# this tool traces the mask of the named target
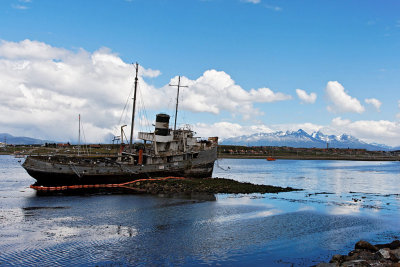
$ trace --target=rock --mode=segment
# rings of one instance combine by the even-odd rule
[[[344,262],[341,266],[348,267],[365,267],[363,266],[367,267],[371,266],[367,261],[363,260],[354,260],[352,261],[348,261]]]
[[[330,263],[339,263],[339,264],[343,262],[345,259],[346,258],[342,255],[337,254],[333,255],[331,260]]]
[[[376,247],[380,248],[378,249],[385,248],[390,248],[388,249],[394,250],[400,248],[400,240],[396,240],[392,242],[387,244],[377,244]]]
[[[384,249],[380,249],[378,252],[382,257],[382,258],[386,259],[390,259],[390,249],[388,248],[382,248]]]
[[[400,258],[391,251],[390,252],[390,260],[393,262],[399,262],[399,260]]]
[[[395,255],[399,260],[400,258],[400,248],[392,250],[393,255]]]
[[[381,259],[381,256],[371,251],[358,249],[357,250],[351,251],[348,256],[344,256],[342,262],[348,261],[361,260],[377,260]]]
[[[338,264],[334,263],[320,263],[315,266],[317,267],[335,267],[339,266]]]
[[[393,262],[399,262],[398,252],[396,254],[394,249],[393,251],[388,248],[383,248],[378,251],[377,254],[380,254],[385,260],[389,260]]]
[[[400,248],[400,240],[396,240],[394,241],[389,244],[389,248],[392,250],[394,250]]]
[[[357,242],[355,246],[355,250],[349,252],[347,256],[345,255],[333,255],[331,260],[329,264],[322,264],[315,265],[320,267],[331,266],[361,267],[366,266],[381,266],[400,267],[400,241],[396,240],[391,243],[387,244],[383,244],[373,245],[368,242],[362,240]]]
[[[376,246],[373,245],[366,241],[361,240],[359,241],[355,244],[355,249],[362,249],[371,251],[375,252],[379,250]]]
[[[369,251],[362,250],[364,251],[360,251],[358,255],[358,259],[367,260],[379,260],[381,257],[377,254],[373,252]]]

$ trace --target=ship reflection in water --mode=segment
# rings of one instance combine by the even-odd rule
[[[230,171],[215,168],[215,176],[283,186],[290,186],[307,189],[303,191],[273,194],[186,196],[113,195],[39,196],[28,186],[35,181],[28,176],[15,159],[9,156],[0,156],[0,188],[1,192],[0,207],[0,263],[4,265],[163,265],[258,265],[266,266],[311,265],[323,261],[328,261],[333,254],[346,254],[359,239],[366,239],[374,243],[390,241],[400,234],[399,218],[400,198],[394,187],[387,184],[399,179],[399,162],[346,162],[312,161],[277,161],[273,164],[266,164],[264,160],[222,160],[218,163],[226,170],[229,165]]]

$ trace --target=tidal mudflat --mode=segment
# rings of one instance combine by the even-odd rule
[[[196,198],[165,197],[142,195],[95,194],[67,196],[39,196],[28,186],[35,182],[21,167],[17,159],[10,156],[0,156],[0,264],[7,265],[176,265],[192,266],[201,264],[239,266],[248,265],[291,266],[307,266],[330,260],[334,254],[347,254],[358,240],[364,239],[372,243],[388,243],[400,237],[400,197],[397,186],[400,181],[400,162],[314,161],[280,160],[271,163],[261,159],[225,159],[217,161],[214,173],[214,177],[224,177],[239,181],[305,189],[300,191],[266,194],[215,194],[215,200]]]

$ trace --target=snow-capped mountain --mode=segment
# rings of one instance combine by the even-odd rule
[[[236,137],[228,138],[222,141],[221,145],[234,145],[257,146],[278,146],[299,147],[312,148],[310,147],[322,148],[326,148],[328,143],[329,148],[355,148],[371,150],[390,150],[391,147],[374,143],[370,144],[360,140],[355,137],[346,134],[338,135],[326,135],[319,131],[309,134],[300,128],[298,131],[288,131],[284,132],[280,131],[271,133],[258,133],[250,135],[245,135]]]

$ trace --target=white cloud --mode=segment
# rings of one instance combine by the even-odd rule
[[[379,113],[380,109],[380,108],[382,104],[378,99],[372,98],[368,98],[370,99],[365,99],[365,102],[368,104],[370,104],[375,107],[375,108]]]
[[[261,3],[261,0],[242,0],[242,2],[250,3],[254,4],[258,4]]]
[[[318,131],[324,128],[324,126],[306,122],[307,123],[300,123],[284,124],[280,124],[272,125],[271,128],[274,131],[298,131],[296,130],[302,129],[308,133],[312,133],[313,132]]]
[[[84,123],[87,141],[96,142],[103,141],[116,125],[122,109],[121,103],[124,103],[133,82],[133,67],[125,63],[108,49],[103,48],[91,53],[83,50],[73,51],[55,47],[36,41],[25,40],[17,43],[1,41],[0,46],[0,92],[2,96],[0,100],[0,124],[1,128],[15,135],[22,135],[54,140],[77,140],[77,114],[81,114]],[[141,76],[155,77],[159,72],[148,69],[140,68]]]
[[[244,126],[237,123],[225,122],[218,122],[211,124],[203,123],[199,123],[195,124],[195,130],[198,136],[204,137],[213,136],[218,136],[220,140],[232,137],[257,133],[267,133],[275,131],[264,124],[250,125]]]
[[[400,118],[400,113],[397,113],[396,116],[399,120]],[[398,100],[398,106],[400,110],[400,100]]]
[[[197,134],[197,136],[205,137],[212,136],[217,136],[221,139],[243,135],[245,132],[245,130],[243,126],[239,124],[235,123],[225,122],[218,122],[213,124],[201,123],[196,123],[195,126],[195,130]]]
[[[20,42],[0,42],[0,120],[0,126],[3,130],[15,135],[57,140],[76,140],[77,116],[80,112],[85,123],[87,142],[103,142],[112,129],[117,129],[123,106],[133,86],[134,66],[126,63],[116,54],[105,47],[91,53],[82,49],[72,51],[67,49],[54,47],[39,41],[24,40]],[[263,114],[252,105],[258,103],[266,103],[290,99],[292,97],[266,88],[245,90],[235,83],[229,75],[222,71],[208,70],[200,77],[194,81],[182,76],[181,83],[190,87],[181,89],[180,109],[195,112],[204,112],[215,114],[225,111],[248,118]],[[167,85],[157,88],[145,82],[142,77],[154,78],[160,75],[160,71],[140,67],[139,72],[139,101],[143,100],[147,109],[158,111],[168,109],[169,103],[174,103],[176,95],[176,88]],[[177,83],[177,76],[170,83]]]
[[[315,103],[317,97],[316,93],[313,93],[307,94],[306,91],[300,89],[296,89],[296,92],[298,97],[302,102],[303,103],[311,103],[309,104]]]
[[[118,55],[105,47],[91,53],[80,48],[74,51],[62,48],[57,48],[41,42],[26,40],[17,43],[4,41],[0,41],[0,126],[2,131],[21,136],[22,135],[46,139],[72,141],[77,139],[77,115],[82,114],[87,142],[103,142],[113,129],[119,129],[119,121],[123,105],[127,99],[131,102],[128,94],[132,90],[134,70],[133,66],[124,62]],[[223,71],[207,70],[199,78],[192,80],[181,76],[181,84],[190,86],[181,90],[180,109],[192,112],[205,112],[213,114],[219,114],[224,111],[247,118],[263,114],[255,107],[253,103],[267,103],[291,99],[291,96],[265,88],[245,90]],[[193,128],[202,136],[217,136],[224,138],[254,133],[304,129],[307,133],[320,130],[327,134],[340,133],[347,133],[367,141],[397,145],[400,138],[400,123],[383,120],[377,121],[351,121],[337,117],[329,125],[325,126],[308,123],[269,125],[258,123],[244,126],[239,123],[221,122],[210,124],[198,124]],[[160,75],[160,71],[141,67],[139,71],[139,99],[144,101],[147,109],[158,111],[167,109],[170,102],[173,109],[177,88],[166,85],[160,88],[147,84],[143,77],[153,78]],[[338,82],[329,82],[326,91],[335,111],[359,111],[364,109],[357,100],[349,96]],[[313,100],[312,93],[308,94],[302,90],[296,92],[301,100],[302,91],[306,99]],[[176,84],[178,78],[174,76],[169,83]],[[378,105],[369,99],[366,103]]]
[[[29,8],[30,7],[28,7],[24,5],[17,5],[19,4],[15,5],[16,4],[12,5],[12,8],[21,10],[25,10]]]
[[[40,59],[44,59],[55,60],[65,58],[69,54],[67,50],[60,48],[56,48],[46,44],[42,42],[32,41],[27,39],[20,42],[9,42],[2,40],[0,43],[0,57],[8,59],[23,59],[27,60]]]
[[[210,70],[206,70],[202,76],[195,80],[191,80],[185,77],[181,77],[181,83],[190,87],[182,89],[182,98],[181,107],[192,112],[206,112],[214,114],[218,114],[223,110],[228,111],[234,114],[241,114],[245,120],[253,116],[262,115],[261,112],[253,107],[253,103],[267,103],[292,99],[291,96],[281,93],[276,93],[268,88],[252,89],[248,92],[242,88],[226,73],[222,71]],[[171,97],[175,94],[176,89],[166,86],[162,90]],[[177,76],[171,80],[170,84],[177,84]]]
[[[270,9],[274,11],[282,11],[282,8],[278,6],[268,5],[264,5],[265,8]]]
[[[331,125],[327,127],[326,131],[333,131],[337,133],[346,133],[354,136],[363,140],[367,142],[373,142],[397,146],[399,145],[400,135],[400,123],[384,120],[375,121],[371,120],[365,120],[353,121],[346,119],[342,119],[341,117],[337,117],[332,120]]]
[[[360,103],[357,99],[352,97],[345,92],[344,88],[339,82],[335,81],[328,81],[326,88],[326,94],[328,99],[333,104],[327,107],[328,111],[335,113],[350,112],[362,113],[366,110]]]

